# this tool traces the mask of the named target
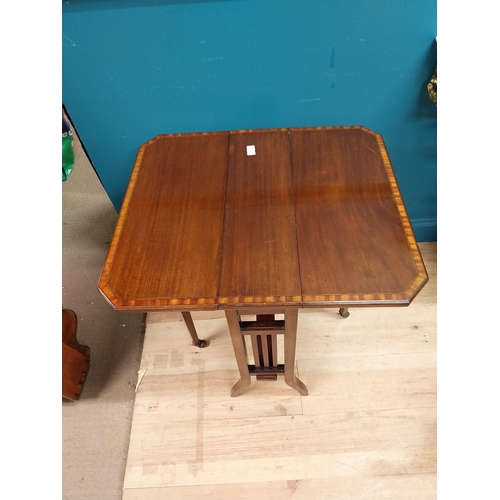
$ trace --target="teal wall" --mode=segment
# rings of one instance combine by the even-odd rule
[[[436,65],[436,0],[65,0],[62,5],[63,102],[113,204],[119,211],[139,146],[160,133],[173,133],[257,128],[344,125],[363,125],[383,135],[418,241],[436,241],[436,106],[427,96],[426,85]]]

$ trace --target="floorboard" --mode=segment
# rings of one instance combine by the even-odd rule
[[[149,500],[161,498],[189,499],[212,498],[219,500],[261,498],[272,499],[436,499],[436,243],[424,243],[420,245],[431,280],[408,308],[350,308],[351,316],[343,320],[335,309],[318,309],[299,312],[296,371],[310,391],[305,398],[286,385],[280,376],[277,381],[253,381],[249,389],[237,398],[230,398],[230,389],[239,378],[223,312],[194,312],[193,318],[201,337],[210,341],[209,348],[195,348],[179,313],[156,312],[148,315],[141,365],[144,375],[137,389],[124,485],[124,500]]]

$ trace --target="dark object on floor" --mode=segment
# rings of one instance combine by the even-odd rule
[[[62,397],[76,402],[79,398],[87,375],[90,363],[90,348],[86,346],[79,344],[76,339],[77,323],[77,317],[74,311],[67,309],[62,309]]]

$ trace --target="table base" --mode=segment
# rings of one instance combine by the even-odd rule
[[[280,310],[275,310],[271,313],[261,314],[262,310],[248,309],[225,311],[233,347],[241,379],[232,387],[231,396],[236,397],[249,387],[252,374],[259,379],[270,379],[275,380],[278,374],[283,374],[288,385],[303,395],[308,395],[308,389],[294,374],[298,310],[294,308]],[[284,334],[284,364],[277,364],[277,334]],[[249,365],[247,347],[244,336],[250,336],[255,365]],[[241,315],[253,315],[257,317],[256,321],[245,321],[241,320]],[[284,314],[284,320],[275,320],[275,314]]]
[[[250,384],[250,377],[255,376],[257,380],[277,380],[277,375],[285,375],[285,382],[304,396],[308,394],[307,388],[294,374],[296,337],[298,309],[286,309],[269,311],[265,314],[260,314],[262,309],[245,309],[226,311],[226,316],[241,379],[232,389],[231,396],[239,396]],[[203,348],[209,346],[209,341],[199,338],[190,312],[182,312],[182,316],[191,336],[193,345],[199,348]],[[277,335],[283,333],[285,341],[285,364],[278,364]],[[255,364],[248,364],[248,354],[244,334],[250,337]],[[339,315],[343,318],[347,318],[350,314],[347,308],[339,308]],[[242,321],[241,315],[256,315],[256,321]],[[285,314],[285,320],[275,320],[275,314]]]

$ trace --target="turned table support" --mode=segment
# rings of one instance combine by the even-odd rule
[[[265,307],[258,310],[244,310],[244,315],[256,315],[256,321],[243,321],[238,310],[229,310],[225,311],[236,360],[241,379],[233,387],[231,393],[233,397],[240,395],[251,384],[251,374],[259,380],[276,380],[278,374],[283,374],[288,385],[303,395],[309,394],[307,388],[295,375],[295,359],[298,309],[294,308],[286,309],[279,311],[284,314],[284,320],[276,320],[274,314],[265,314]],[[277,334],[284,334],[284,364],[278,364],[277,341]],[[249,366],[247,347],[244,336],[250,336],[254,360],[254,364]]]

